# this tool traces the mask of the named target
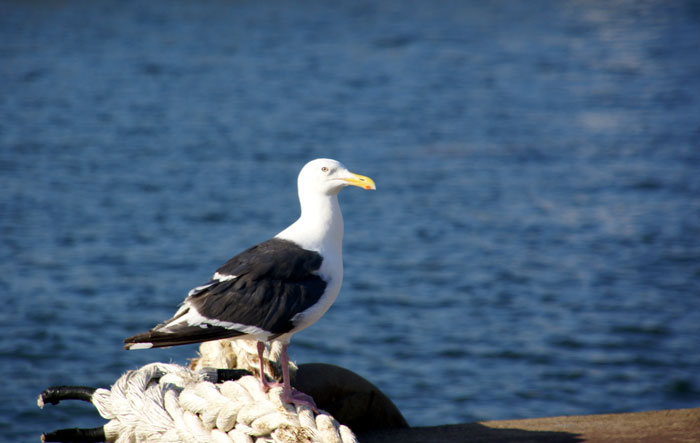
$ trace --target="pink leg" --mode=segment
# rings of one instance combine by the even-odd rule
[[[263,356],[265,348],[264,342],[258,340],[257,344],[257,348],[259,360],[259,367],[261,387],[263,391],[267,393],[271,387],[281,386],[279,383],[271,383],[267,381],[264,370],[264,363]]]
[[[281,363],[283,375],[283,401],[287,403],[292,403],[300,405],[305,405],[317,413],[319,412],[317,407],[312,397],[291,387],[289,372],[289,367],[288,344],[283,344],[280,359],[281,357]]]

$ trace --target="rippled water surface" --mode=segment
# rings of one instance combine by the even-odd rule
[[[378,182],[377,193],[347,188],[340,197],[345,216],[345,284],[335,305],[319,323],[294,337],[290,353],[297,362],[319,361],[346,366],[381,387],[415,426],[481,420],[700,406],[700,9],[695,2],[630,1],[364,2],[201,2],[0,2],[0,365],[0,441],[34,441],[42,430],[102,424],[89,404],[69,403],[38,410],[35,397],[48,385],[109,386],[123,371],[157,360],[183,363],[197,352],[195,346],[136,352],[122,351],[122,339],[167,318],[188,291],[233,254],[278,232],[297,217],[295,174],[308,159],[333,156]]]

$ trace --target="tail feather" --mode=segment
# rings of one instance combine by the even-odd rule
[[[245,334],[235,330],[214,326],[204,328],[198,326],[183,326],[169,332],[165,332],[154,329],[124,339],[125,349],[137,349],[167,347],[172,346],[190,344],[239,336]]]

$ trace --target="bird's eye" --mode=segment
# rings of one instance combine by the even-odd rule
[[[329,167],[323,166],[321,169],[322,172],[328,172],[329,169],[327,168]]]

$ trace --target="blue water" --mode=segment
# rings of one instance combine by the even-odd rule
[[[205,281],[213,270],[235,253],[278,232],[298,217],[295,177],[304,162],[320,156],[340,159],[352,170],[375,178],[377,192],[347,189],[340,195],[345,217],[345,284],[335,305],[317,324],[294,337],[290,353],[297,362],[324,362],[345,366],[372,381],[391,397],[413,426],[479,420],[700,407],[700,8],[695,1],[560,1],[432,2],[216,1],[200,2],[1,1],[0,6],[0,412],[0,441],[37,441],[42,430],[102,424],[91,405],[73,402],[38,410],[35,397],[48,385],[71,384],[108,387],[124,371],[154,361],[184,362],[196,354],[196,346],[147,351],[122,351],[122,339],[169,317],[190,288]]]

